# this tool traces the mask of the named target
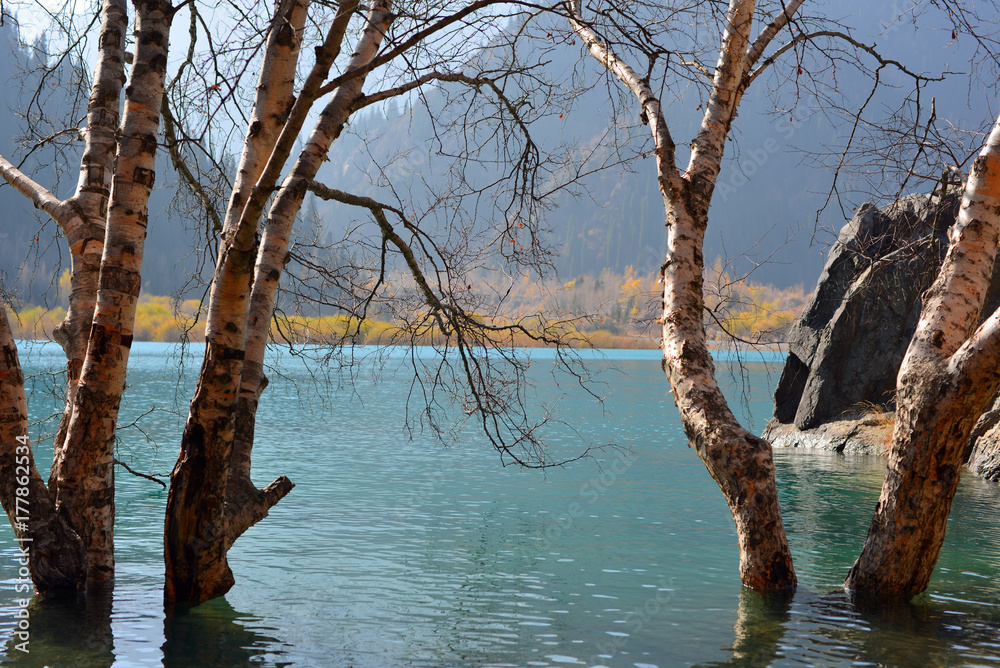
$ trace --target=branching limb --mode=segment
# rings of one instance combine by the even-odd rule
[[[754,0],[733,0],[730,4],[721,43],[719,59],[716,68],[711,91],[699,132],[693,142],[690,160],[686,175],[698,190],[709,188],[709,183],[713,184],[719,171],[726,142],[740,97],[746,62],[745,54],[747,49],[754,8]]]
[[[613,53],[607,44],[603,42],[594,30],[585,23],[582,17],[582,0],[572,0],[572,4],[567,5],[570,15],[570,22],[574,30],[583,40],[590,54],[610,72],[616,76],[638,99],[640,104],[640,118],[650,126],[656,148],[657,164],[661,180],[665,181],[665,192],[678,193],[682,187],[676,164],[676,148],[665,119],[659,99],[653,92],[646,80],[640,77],[632,67]]]
[[[182,178],[195,194],[202,206],[205,213],[211,221],[213,229],[217,231],[222,231],[222,221],[215,205],[215,199],[208,195],[201,183],[191,171],[180,151],[175,128],[175,121],[170,108],[168,96],[164,94],[161,108],[164,130],[164,137],[172,163]]]
[[[749,73],[747,85],[757,78],[762,72],[772,65],[786,53],[802,43],[822,37],[828,37],[843,41],[866,53],[876,60],[881,67],[893,67],[919,82],[944,81],[944,75],[933,77],[915,73],[899,61],[885,57],[873,46],[860,41],[841,31],[824,30],[799,34],[783,45],[773,54],[763,61],[757,69]]]
[[[65,203],[48,190],[28,177],[4,157],[0,155],[0,175],[20,193],[32,201],[35,207],[43,211],[51,217],[65,234],[69,217],[71,212]]]
[[[487,7],[498,4],[505,4],[536,9],[549,9],[546,7],[526,2],[499,0],[477,0],[466,7],[433,23],[425,28],[414,32],[410,37],[393,48],[374,58],[366,64],[355,69],[351,69],[323,84],[318,90],[317,97],[328,94],[348,81],[361,76],[365,76],[375,69],[390,62],[415,46],[425,41],[431,36],[477,12]]]
[[[764,51],[774,38],[791,20],[805,0],[792,0],[788,4],[782,3],[782,12],[769,23],[761,32],[748,49],[746,57],[745,71],[750,72]]]
[[[152,475],[136,471],[127,464],[116,458],[114,460],[114,464],[120,466],[132,475],[146,479],[156,483],[167,489],[167,484],[162,480]]]

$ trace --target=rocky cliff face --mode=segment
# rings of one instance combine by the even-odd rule
[[[810,447],[882,454],[891,436],[895,384],[898,370],[919,318],[922,293],[931,285],[947,247],[947,231],[957,217],[960,195],[943,196],[911,195],[882,210],[870,205],[863,206],[841,232],[828,257],[813,298],[789,333],[789,354],[775,393],[775,414],[764,435],[776,445]],[[1000,400],[994,411],[983,417],[970,444],[970,466],[979,473],[1000,480]],[[1000,305],[1000,273],[996,266],[983,313],[989,314]]]
[[[881,211],[867,203],[843,229],[830,252],[812,300],[789,332],[789,355],[775,394],[775,417],[779,422],[793,424],[800,430],[811,429],[864,405],[892,405],[896,374],[917,323],[921,306],[920,295],[930,286],[947,246],[946,231],[956,218],[959,202],[958,195],[944,197],[910,196]]]
[[[967,458],[967,465],[974,472],[981,476],[993,481],[1000,481],[1000,396],[995,401],[993,407],[981,417],[974,428],[968,445]]]

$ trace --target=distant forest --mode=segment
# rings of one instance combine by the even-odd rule
[[[711,212],[706,257],[721,257],[733,275],[746,276],[746,282],[783,291],[813,288],[830,242],[854,208],[867,199],[885,200],[896,194],[891,184],[846,181],[839,184],[840,200],[834,198],[817,219],[831,186],[831,157],[818,154],[826,146],[836,147],[847,120],[809,98],[797,102],[785,99],[754,101],[747,109],[771,109],[771,113],[744,112],[736,124],[736,134]],[[545,220],[555,273],[542,281],[548,285],[563,285],[585,276],[593,285],[603,274],[651,276],[663,262],[665,238],[663,206],[652,169],[640,158],[625,166],[617,165],[593,173],[553,196]],[[429,196],[420,187],[440,187],[447,176],[435,170],[450,147],[439,142],[427,109],[434,109],[441,93],[432,88],[400,105],[374,109],[346,130],[318,179],[335,188],[392,201]],[[5,105],[0,105],[1,127],[16,129],[0,135],[0,152],[24,160],[26,168],[58,194],[66,194],[76,183],[73,152],[82,144],[66,136],[59,144],[64,155],[20,142],[27,122],[60,128],[48,119],[85,116],[86,97],[73,97],[57,82],[90,76],[73,62],[64,62],[42,83],[34,73],[45,44],[21,45],[14,24],[0,26],[0,71],[7,73]],[[157,166],[157,184],[150,203],[150,225],[143,272],[145,293],[180,299],[201,299],[216,240],[186,199],[174,197],[178,179],[162,152]],[[23,305],[56,307],[56,287],[68,260],[53,223],[5,184],[0,187],[0,203],[6,214],[0,218],[0,287]],[[613,118],[604,89],[567,100],[566,119],[543,119],[533,131],[538,143],[548,149],[561,145],[614,164]],[[367,222],[367,212],[308,196],[298,240],[306,245],[315,240],[335,243],[350,226]],[[879,48],[920,70],[935,71],[959,52],[927,53],[907,37],[905,27],[878,36]],[[927,97],[936,95],[938,119],[973,114],[964,108],[966,78],[928,85]],[[666,113],[676,119],[677,136],[689,136],[699,119],[700,102],[692,91],[673,99]],[[553,63],[552,68],[572,68],[580,56],[578,47],[566,45],[565,62]],[[834,2],[829,11],[853,12],[858,3]],[[929,184],[911,183],[907,190],[929,190]],[[841,86],[852,96],[850,76],[845,76]],[[392,192],[384,186],[388,177],[398,186]]]
[[[549,321],[526,320],[528,329],[555,327],[571,331],[575,347],[616,348],[657,348],[659,332],[655,319],[659,309],[658,279],[656,273],[637,274],[631,266],[621,273],[606,269],[598,275],[581,275],[561,285],[556,280],[533,281],[525,277],[512,279],[499,275],[486,276],[484,283],[491,288],[473,287],[478,293],[495,296],[498,284],[507,298],[491,318],[497,323],[507,323],[519,319],[523,313],[551,313]],[[706,324],[709,340],[722,347],[737,343],[770,346],[784,341],[784,335],[810,296],[800,285],[782,289],[754,283],[729,275],[719,258],[706,273]],[[341,343],[376,344],[409,343],[411,339],[404,323],[382,321],[376,315],[362,323],[340,315],[309,315],[282,313],[277,316],[278,325],[272,329],[272,340],[284,343],[328,345]],[[204,340],[204,331],[195,324],[204,321],[204,305],[199,299],[183,299],[145,293],[139,299],[134,334],[136,341],[178,342]],[[65,316],[70,277],[67,269],[59,281],[51,307],[25,305],[12,322],[15,337],[24,340],[51,340],[52,332]],[[417,341],[428,344],[438,343],[436,332],[428,330]],[[514,340],[515,345],[533,347],[538,343],[525,335]],[[390,279],[393,284],[406,281],[407,277],[400,274]]]

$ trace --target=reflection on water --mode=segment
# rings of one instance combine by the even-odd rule
[[[20,649],[16,646],[23,642],[23,637],[12,636],[5,644],[6,658],[5,665],[30,666],[78,666],[82,668],[103,668],[114,664],[114,642],[111,622],[113,601],[111,592],[76,601],[51,601],[33,600],[28,608],[28,644]]]
[[[605,414],[553,382],[542,359],[537,365],[537,402],[560,399],[560,414],[570,427],[549,434],[556,453],[576,453],[586,444],[613,441],[634,451],[627,459],[611,451],[546,474],[503,468],[474,430],[463,433],[446,449],[419,432],[411,439],[401,425],[409,385],[386,371],[378,384],[359,373],[356,399],[342,392],[319,406],[305,369],[286,359],[283,378],[274,377],[262,404],[254,462],[258,484],[285,473],[298,485],[263,522],[240,539],[229,556],[238,584],[225,598],[181,614],[165,615],[162,600],[162,528],[166,492],[147,481],[120,474],[116,529],[118,581],[111,601],[31,606],[31,655],[4,646],[5,664],[67,666],[587,666],[640,668],[697,665],[961,665],[999,662],[1000,498],[996,486],[969,478],[960,485],[942,559],[928,594],[909,606],[861,610],[836,591],[863,542],[881,484],[881,461],[828,453],[778,451],[776,461],[782,507],[803,590],[790,599],[763,597],[740,588],[733,523],[719,491],[687,444],[655,358],[647,361],[620,360],[622,372],[608,377],[614,391]],[[160,411],[145,418],[159,450],[135,432],[124,432],[121,450],[138,469],[166,472],[173,463],[192,376],[179,381],[164,349],[137,344],[124,423],[146,408],[180,399],[180,415]],[[9,529],[0,529],[0,637],[8,639],[17,622],[15,546]],[[766,368],[751,367],[752,411],[759,428],[770,409]],[[54,407],[34,397],[31,408],[37,420]],[[40,446],[40,460],[52,453]]]
[[[807,665],[820,666],[844,665],[863,666],[948,666],[995,665],[999,660],[997,652],[1000,647],[1000,620],[994,614],[986,616],[944,608],[919,599],[910,603],[863,603],[853,600],[841,590],[821,597],[804,590],[791,597],[769,595],[746,590],[741,593],[730,658],[701,664],[705,666],[743,666],[748,667]]]
[[[253,629],[261,620],[252,616],[238,613],[224,598],[214,600],[189,610],[176,610],[164,616],[163,631],[165,640],[162,646],[162,664],[168,668],[188,668],[194,666],[244,666],[258,663],[275,661],[274,665],[288,665],[280,663],[280,649],[278,641]]]

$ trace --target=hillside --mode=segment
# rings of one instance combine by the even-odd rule
[[[895,195],[892,183],[879,181],[878,162],[866,172],[837,182],[842,201],[834,201],[817,220],[832,184],[831,158],[816,157],[822,151],[836,151],[850,129],[850,119],[815,97],[792,100],[793,89],[773,95],[762,85],[756,96],[745,101],[711,211],[705,256],[732,261],[732,271],[753,281],[782,288],[814,284],[833,233],[863,200]],[[630,266],[639,276],[658,270],[665,253],[664,213],[651,159],[640,157],[581,178],[570,189],[554,194],[544,218],[559,284],[608,271],[621,274]],[[430,85],[419,95],[385,108],[375,107],[350,126],[335,146],[319,180],[342,190],[405,202],[406,208],[425,209],[437,190],[447,187],[455,138],[447,133],[462,111],[442,112],[444,93]],[[572,74],[581,94],[564,93],[565,106],[541,117],[531,132],[541,148],[614,162],[614,145],[608,138],[610,130],[641,138],[631,150],[642,153],[645,131],[627,105],[615,114],[608,102],[608,85],[581,56],[578,46],[567,44],[554,54],[546,76],[555,81]],[[144,265],[144,287],[150,294],[167,295],[195,285],[211,261],[214,234],[202,228],[195,215],[172,206],[177,178],[161,153],[156,188],[150,205],[151,221]],[[0,280],[26,303],[47,304],[67,258],[56,229],[11,188],[0,186],[0,203],[9,214],[0,219]],[[869,25],[854,35],[918,71],[934,74],[948,68],[948,61],[967,62],[972,46],[925,29],[917,40],[908,24],[885,27],[889,9],[868,14]],[[921,95],[936,98],[939,124],[978,128],[987,109],[966,74],[958,73],[941,82],[927,82]],[[16,45],[12,26],[0,26],[0,40],[9,46],[0,53],[0,64],[12,75],[0,116],[4,128],[22,128],[25,104],[13,91],[32,89],[30,51]],[[300,239],[313,232],[324,241],[338,240],[354,223],[367,223],[366,213],[308,198],[304,217],[317,220],[301,225]],[[667,111],[678,145],[689,140],[700,117],[700,91],[693,86],[668,99]],[[869,83],[847,69],[838,78],[843,104],[858,106],[869,91]],[[37,172],[37,179],[62,196],[74,186],[75,173],[49,167]],[[43,110],[79,110],[86,100],[67,100],[52,92],[42,99]],[[886,116],[900,101],[891,90],[870,103],[871,118]],[[15,143],[17,131],[0,136],[0,152],[23,157],[28,149]],[[823,11],[844,16],[861,14],[858,1],[828,3]],[[41,151],[28,161],[73,165],[73,144],[61,161]],[[482,168],[461,176],[486,182],[496,175]],[[76,76],[70,63],[58,75],[63,78]],[[908,190],[927,190],[930,184],[914,181]],[[901,85],[888,70],[883,79]],[[200,297],[199,289],[190,289],[185,297]],[[551,177],[552,186],[561,178],[556,170]],[[487,164],[496,156],[480,155]]]

